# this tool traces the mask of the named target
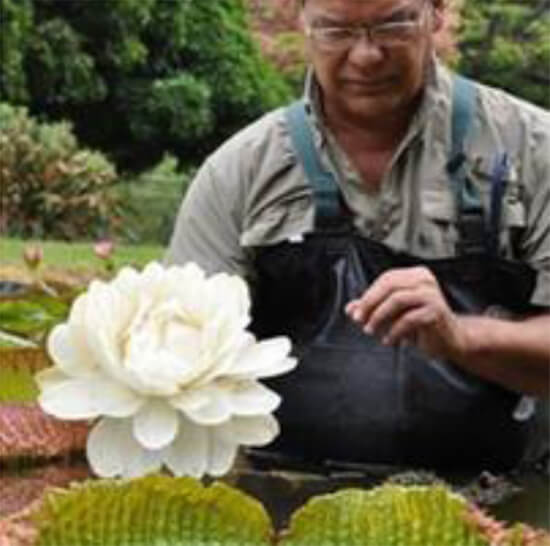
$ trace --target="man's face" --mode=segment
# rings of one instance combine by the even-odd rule
[[[322,89],[324,108],[330,112],[358,121],[387,120],[389,115],[404,112],[413,104],[424,84],[426,69],[433,49],[432,38],[441,23],[441,10],[433,7],[431,0],[307,0],[302,14],[308,35],[308,47],[317,78]],[[365,33],[354,38],[342,39],[339,29],[365,25],[373,29],[368,40]]]

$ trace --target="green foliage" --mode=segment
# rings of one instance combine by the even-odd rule
[[[0,81],[0,92],[10,102],[29,105],[30,110],[57,119],[71,119],[79,136],[88,145],[109,151],[123,166],[135,171],[158,160],[166,149],[188,162],[195,161],[237,128],[264,112],[288,100],[289,91],[281,76],[263,59],[249,32],[245,0],[221,0],[214,2],[147,0],[96,0],[92,2],[68,2],[64,0],[0,0],[8,6],[8,16],[2,20],[2,32],[7,31],[8,38],[4,42],[5,56],[10,62]]]
[[[74,280],[69,272],[78,272],[89,275],[96,272],[103,267],[103,262],[96,257],[94,253],[92,243],[81,242],[77,243],[69,243],[57,241],[27,241],[14,238],[0,238],[0,264],[9,264],[17,266],[20,262],[23,250],[27,245],[38,245],[42,247],[44,254],[44,258],[42,268],[46,270],[62,268],[67,271],[67,275]],[[154,260],[161,260],[164,251],[163,247],[152,245],[116,245],[112,259],[116,270],[125,265],[132,265],[139,268]]]
[[[303,91],[305,72],[306,74],[305,49],[304,39],[301,32],[295,31],[280,32],[275,38],[273,46],[273,55],[276,57],[278,66],[281,68],[282,72],[294,91],[295,94],[299,96]]]
[[[206,488],[196,480],[185,478],[176,479],[163,476],[151,476],[146,478],[125,482],[104,480],[76,486],[65,492],[50,493],[35,518],[40,531],[38,546],[80,545],[130,546],[270,546],[271,542],[271,528],[269,519],[261,504],[236,490],[219,483]]]
[[[178,162],[175,157],[167,154],[157,165],[135,178],[118,185],[117,190],[120,200],[125,204],[124,229],[125,237],[132,242],[166,244],[170,236],[178,209],[183,196],[192,177],[193,170],[184,172],[178,171]]]
[[[49,295],[34,291],[29,293],[26,297],[9,300],[0,299],[0,329],[12,334],[41,341],[47,332],[56,324],[66,319],[72,301],[76,295],[76,291],[72,290],[60,296]]]
[[[386,485],[369,490],[345,490],[312,499],[292,516],[290,529],[282,532],[276,537],[267,513],[260,502],[220,482],[204,488],[196,479],[151,476],[131,480],[103,480],[86,482],[64,491],[51,491],[31,517],[38,531],[38,546],[72,545],[135,546],[394,546],[510,546],[544,544],[543,537],[520,523],[509,530],[469,505],[465,499],[442,486],[408,486]]]
[[[18,367],[9,367],[5,365],[0,365],[0,404],[23,404],[35,402],[38,395],[38,388],[33,378],[34,371],[22,366]],[[0,349],[0,358],[4,358],[6,354],[7,349]],[[11,349],[16,351],[18,349]]]
[[[385,545],[400,546],[485,546],[489,544],[466,518],[467,506],[465,499],[440,486],[428,487],[419,486],[405,487],[393,485],[387,485],[370,491],[356,490],[346,490],[335,494],[315,498],[293,515],[289,532],[281,546],[376,546]]]
[[[37,34],[29,45],[26,62],[30,95],[39,97],[39,101],[45,106],[49,104],[70,104],[95,101],[104,99],[107,91],[104,81],[97,75],[94,58],[83,49],[83,37],[78,33],[61,17],[55,17],[45,21],[36,28]]]
[[[29,95],[27,91],[27,79],[24,67],[25,54],[30,38],[30,34],[33,24],[33,17],[32,0],[0,0],[0,93],[0,97],[10,97],[13,102],[23,102],[29,100]]]
[[[62,238],[95,237],[111,230],[113,217],[118,207],[110,188],[117,176],[114,168],[102,154],[79,148],[68,123],[41,124],[29,117],[26,110],[0,102],[0,171],[2,175],[1,214],[0,223],[8,235]]]
[[[461,57],[458,69],[472,77],[488,84],[505,89],[521,97],[545,107],[550,107],[550,9],[549,2],[542,0],[515,1],[507,0],[485,0],[481,2],[474,0],[467,0],[465,4],[463,27],[459,45]]]

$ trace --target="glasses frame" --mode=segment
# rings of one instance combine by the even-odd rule
[[[322,26],[315,27],[305,20],[305,35],[316,44],[319,49],[329,52],[342,52],[353,48],[362,37],[366,38],[369,44],[379,47],[395,47],[408,44],[411,40],[408,38],[393,42],[378,38],[377,31],[384,30],[401,28],[402,29],[410,29],[411,33],[417,33],[421,28],[425,21],[429,3],[425,0],[422,4],[418,13],[414,20],[398,22],[392,22],[373,24],[361,24],[345,26]],[[323,44],[323,39],[315,36],[317,31],[342,31],[350,33],[347,37],[339,41],[336,40],[331,44],[326,41]]]

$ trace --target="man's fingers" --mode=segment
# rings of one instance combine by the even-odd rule
[[[388,332],[384,337],[382,341],[384,345],[394,345],[404,340],[419,339],[421,330],[428,327],[436,321],[436,314],[433,309],[426,307],[420,307],[403,314],[391,327]]]
[[[374,283],[361,297],[349,303],[346,307],[346,313],[354,320],[358,322],[368,323],[372,312],[376,309],[396,291],[406,290],[416,288],[423,286],[437,286],[437,282],[431,271],[425,267],[413,267],[409,268],[390,270],[381,275]]]
[[[370,333],[379,334],[390,325],[399,319],[399,316],[413,309],[426,306],[430,304],[434,297],[434,292],[421,287],[420,289],[412,289],[398,290],[392,294],[375,309],[374,309],[364,327],[365,333]]]

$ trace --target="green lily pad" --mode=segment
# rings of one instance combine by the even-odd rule
[[[0,366],[0,404],[4,404],[8,403],[12,404],[31,403],[37,399],[38,395],[38,388],[34,380],[32,371],[24,368],[15,368]]]
[[[489,542],[468,518],[468,504],[464,498],[451,492],[443,486],[413,486],[386,485],[370,490],[344,490],[335,494],[313,498],[293,515],[289,530],[280,546],[488,546]]]
[[[50,365],[50,362],[45,352],[39,348],[2,347],[0,350],[0,405],[5,404],[26,404],[35,402],[38,396],[39,390],[34,378],[36,372]]]
[[[34,518],[39,532],[38,546],[252,546],[272,546],[272,527],[269,517],[260,503],[244,494],[221,483],[206,487],[196,480],[189,478],[174,478],[156,475],[128,481],[107,480],[91,481],[77,485],[66,491],[55,491],[48,494]]]
[[[37,294],[31,294],[23,299],[0,301],[0,328],[6,331],[23,336],[34,336],[43,335],[56,324],[66,319],[70,308],[70,302],[60,297],[56,297],[39,293]]]

